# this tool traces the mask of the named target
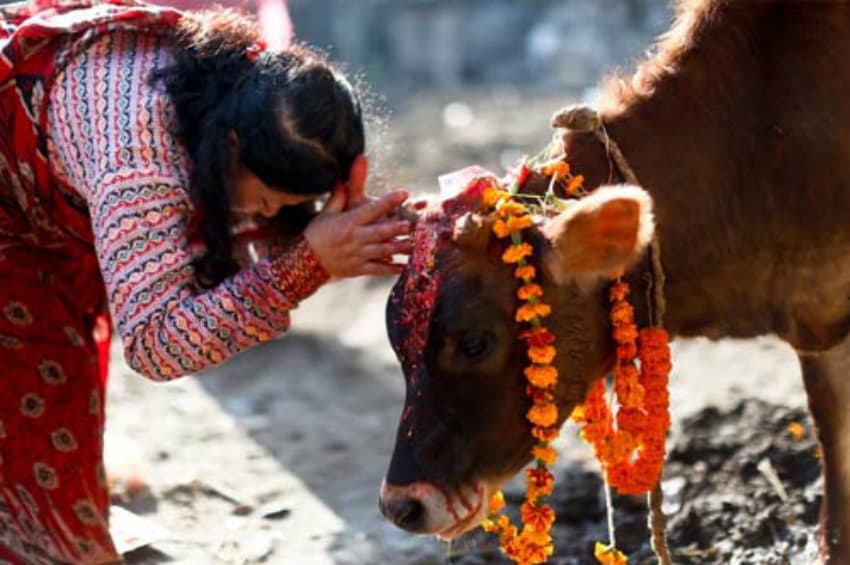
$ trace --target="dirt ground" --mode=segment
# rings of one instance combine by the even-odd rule
[[[161,540],[151,546],[127,555],[129,564],[175,563],[374,564],[502,563],[489,538],[475,533],[448,546],[430,538],[409,536],[388,524],[379,514],[376,496],[389,459],[403,397],[402,375],[385,338],[383,306],[392,281],[363,279],[328,285],[294,312],[292,331],[279,339],[241,355],[209,373],[167,384],[149,383],[125,367],[115,343],[108,408],[108,454],[135,453],[150,485],[150,493],[125,505],[163,528]],[[795,356],[782,343],[766,338],[747,342],[694,340],[675,343],[671,394],[674,428],[665,476],[671,540],[678,563],[808,563],[813,555],[813,528],[820,489],[818,463]],[[469,94],[464,99],[421,99],[400,110],[376,145],[385,183],[433,191],[437,175],[475,162],[495,169],[546,142],[548,116],[565,101],[559,97],[502,92]],[[559,442],[561,453],[555,499],[558,511],[556,564],[588,564],[593,541],[604,537],[599,478],[589,450],[577,439],[576,429],[567,424]],[[618,501],[619,542],[639,563],[650,562],[641,505],[626,498]],[[799,440],[787,431],[789,422],[801,422],[806,432]],[[509,487],[508,500],[519,500],[521,483]]]

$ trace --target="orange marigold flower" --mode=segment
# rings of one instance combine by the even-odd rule
[[[541,286],[534,283],[529,283],[531,284],[526,284],[520,287],[517,292],[517,295],[520,300],[527,300],[532,297],[539,297],[543,295],[543,290]]]
[[[544,303],[538,302],[534,304],[527,303],[518,308],[514,319],[518,322],[528,322],[534,319],[535,317],[544,318],[551,314],[551,307]]]
[[[538,545],[544,545],[552,542],[550,531],[541,531],[525,526],[521,535],[528,542]]]
[[[793,439],[798,441],[804,438],[806,434],[805,427],[800,422],[794,421],[788,424],[787,429],[789,433]]]
[[[540,543],[534,539],[538,537],[535,531],[524,532],[511,543],[511,553],[506,550],[506,554],[513,559],[520,565],[534,565],[546,563],[548,559],[554,552],[554,548],[552,542]]]
[[[501,529],[495,521],[490,519],[485,519],[481,524],[482,529],[486,532],[491,533],[495,533],[500,531]]]
[[[527,215],[527,211],[524,205],[518,202],[510,200],[503,203],[498,209],[498,216],[505,219],[515,216],[520,216]]]
[[[554,482],[554,477],[548,469],[544,468],[534,468],[526,470],[527,483],[526,487],[528,498],[534,500],[539,497],[546,496],[552,493]]]
[[[568,163],[560,159],[549,161],[543,164],[540,169],[541,173],[545,175],[551,175],[559,173],[563,175],[568,174],[570,168]]]
[[[645,390],[643,386],[639,384],[636,380],[632,382],[619,382],[623,379],[618,379],[615,388],[617,398],[621,408],[639,408],[643,406],[645,397]]]
[[[615,327],[613,331],[613,338],[617,344],[634,342],[637,337],[638,333],[637,329],[633,323],[621,326]]]
[[[500,200],[507,200],[510,198],[510,194],[508,192],[494,188],[495,187],[491,187],[484,191],[483,198],[483,202],[486,207],[492,207],[496,205]]]
[[[554,386],[557,382],[558,377],[558,373],[556,368],[549,365],[541,366],[533,365],[528,367],[524,370],[524,374],[529,382],[536,387],[544,389]]]
[[[505,500],[502,491],[498,491],[490,498],[488,508],[488,515],[496,514],[502,510],[505,506]]]
[[[617,349],[617,359],[621,361],[626,361],[630,362],[635,358],[638,352],[637,344],[634,342],[626,342],[628,343],[618,344]]]
[[[618,430],[617,434],[612,437],[605,447],[603,459],[606,465],[615,465],[626,461],[630,458],[637,446],[638,441],[637,437],[624,430]]]
[[[524,242],[517,245],[510,245],[505,251],[502,256],[502,261],[509,264],[517,263],[524,258],[533,254],[533,248],[528,242]]]
[[[669,335],[665,329],[657,327],[648,327],[641,330],[641,338],[643,343],[648,344],[652,343],[658,345],[663,346],[669,342]]]
[[[494,222],[492,229],[496,236],[500,238],[505,238],[510,235],[511,231],[508,227],[507,223],[504,220],[498,219]]]
[[[533,279],[536,275],[536,270],[534,266],[530,265],[522,265],[517,267],[514,274],[515,278],[529,280]]]
[[[634,322],[634,313],[633,308],[627,301],[618,301],[612,306],[610,316],[612,322],[615,326],[619,325],[630,324]]]
[[[527,342],[531,346],[539,347],[542,346],[549,345],[555,341],[556,337],[546,328],[542,326],[538,326],[532,328],[526,329],[520,332],[519,337]]]
[[[534,438],[540,441],[545,441],[547,442],[552,441],[557,438],[559,434],[559,430],[557,427],[553,427],[549,428],[545,427],[533,426],[531,433]]]
[[[507,520],[507,517],[505,516],[506,525],[500,527],[501,531],[500,538],[500,543],[503,548],[507,548],[517,536],[517,528]],[[502,517],[500,515],[500,520]],[[508,551],[505,549],[506,553]]]
[[[609,292],[609,298],[611,302],[616,302],[625,300],[629,293],[629,288],[628,284],[622,281],[618,281],[611,285]]]
[[[550,466],[553,465],[557,457],[557,453],[554,448],[549,447],[535,446],[532,450],[532,454],[534,458],[541,461],[545,464]]]
[[[625,554],[613,547],[610,547],[600,542],[596,542],[594,550],[594,556],[601,565],[627,565],[627,558]]]
[[[515,216],[508,218],[506,224],[509,231],[514,232],[520,231],[532,227],[534,224],[533,217],[528,214],[520,216]]]
[[[556,423],[558,416],[558,412],[557,408],[554,404],[548,403],[550,404],[535,405],[530,408],[526,415],[528,420],[537,426],[546,427],[550,426]]]
[[[617,413],[617,425],[619,429],[629,432],[638,436],[642,435],[646,429],[646,417],[641,409],[628,407],[630,408],[621,408]]]
[[[584,179],[583,175],[576,175],[570,179],[565,188],[566,195],[571,195],[575,193],[582,185],[584,183]]]
[[[521,518],[523,523],[528,527],[538,532],[548,532],[555,519],[555,513],[551,506],[544,504],[539,506],[527,501],[521,507]]]
[[[515,535],[516,528],[512,525],[508,516],[502,514],[495,517],[483,521],[481,525],[484,530],[491,533],[501,533],[502,536],[512,536],[511,528],[513,528],[513,535]]]
[[[544,365],[549,364],[552,362],[556,354],[556,349],[552,346],[545,346],[543,347],[529,347],[527,354],[530,360],[535,363]]]

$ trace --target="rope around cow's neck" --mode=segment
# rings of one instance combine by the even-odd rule
[[[553,116],[552,123],[553,127],[566,129],[572,131],[592,133],[605,147],[606,154],[614,163],[625,181],[636,186],[641,186],[636,175],[616,142],[609,136],[602,120],[597,111],[586,106],[572,106],[559,111]],[[649,326],[663,327],[663,320],[666,309],[666,302],[664,292],[665,276],[661,261],[660,244],[656,233],[652,238],[649,249],[649,258],[651,267],[649,280],[651,300],[649,300]],[[650,512],[649,525],[651,536],[651,545],[661,565],[672,565],[666,537],[666,518],[662,509],[663,495],[660,478],[648,495],[648,504]],[[609,534],[613,543],[614,535],[612,521],[609,515]],[[610,512],[610,501],[608,507]]]

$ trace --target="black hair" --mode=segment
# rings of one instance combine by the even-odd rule
[[[171,65],[154,73],[152,80],[163,83],[177,114],[179,137],[191,156],[190,195],[200,216],[199,227],[207,250],[194,264],[198,283],[209,289],[239,269],[232,255],[230,187],[234,157],[271,188],[297,195],[319,196],[331,192],[337,183],[347,181],[353,160],[365,150],[364,124],[358,97],[348,82],[322,56],[300,44],[282,52],[262,51],[255,21],[233,10],[216,9],[185,14],[179,25]],[[300,234],[317,211],[314,202],[282,209],[272,224],[283,236]],[[232,155],[231,131],[238,137],[239,155]]]

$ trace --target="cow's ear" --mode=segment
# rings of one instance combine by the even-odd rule
[[[548,271],[553,275],[556,281],[562,283],[572,279],[588,279],[622,272],[639,259],[652,238],[654,228],[650,197],[644,190],[632,185],[603,186],[592,194],[578,201],[563,212],[545,223],[542,229],[550,244],[544,260]]]

